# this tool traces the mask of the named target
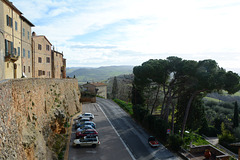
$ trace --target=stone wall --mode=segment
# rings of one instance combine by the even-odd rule
[[[79,101],[80,97],[77,80],[73,79],[43,79],[32,78],[28,79],[21,79],[9,80],[0,82],[0,159],[19,159],[17,160],[25,159],[29,160],[38,159],[44,160],[45,159],[58,159],[57,155],[61,150],[61,145],[64,146],[64,143],[59,145],[59,139],[65,137],[67,124],[71,116],[82,110],[81,105]]]

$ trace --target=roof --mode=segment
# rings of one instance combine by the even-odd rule
[[[53,52],[59,54],[63,56],[63,53],[61,53],[55,50],[52,50]]]
[[[48,42],[51,46],[52,46],[52,45],[48,39],[43,35],[35,35],[37,36],[32,36],[33,38],[44,37]]]
[[[25,17],[21,15],[21,18],[24,20],[22,21],[26,21],[31,27],[34,27],[34,24],[33,24]]]
[[[9,6],[15,11],[19,14],[20,14],[21,16],[22,12],[16,8],[13,4],[13,3],[8,0],[1,0],[4,2]]]
[[[107,86],[105,83],[97,82],[93,83],[88,83],[83,85],[92,85],[96,87],[105,86]]]

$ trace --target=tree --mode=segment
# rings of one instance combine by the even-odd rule
[[[237,128],[239,125],[239,113],[238,106],[237,102],[235,102],[234,111],[233,124],[233,128]]]
[[[239,76],[236,74],[230,71],[231,72],[227,72],[222,68],[220,68],[214,60],[202,60],[204,61],[199,61],[194,75],[192,75],[192,81],[191,85],[187,86],[191,94],[191,96],[189,99],[185,112],[181,134],[183,136],[189,112],[190,107],[192,102],[197,95],[210,93],[214,91],[218,92],[222,90],[226,90],[229,94],[232,94],[238,91],[240,86],[239,80]]]
[[[116,76],[115,75],[113,82],[112,91],[112,95],[114,99],[117,98],[118,89],[118,85]]]

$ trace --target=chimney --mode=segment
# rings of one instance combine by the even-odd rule
[[[32,36],[36,36],[36,34],[33,30],[32,35]]]

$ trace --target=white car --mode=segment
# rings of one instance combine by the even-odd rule
[[[94,115],[91,113],[82,113],[84,114],[80,114],[78,117],[79,119],[86,118],[90,118],[91,120],[94,119]]]
[[[86,136],[82,139],[75,139],[73,142],[73,146],[76,147],[87,146],[91,146],[95,148],[97,145],[100,145],[100,142],[98,136]]]

